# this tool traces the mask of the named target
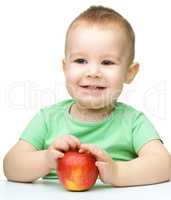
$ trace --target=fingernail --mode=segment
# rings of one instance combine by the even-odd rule
[[[81,149],[80,148],[79,153],[82,153],[84,151]]]

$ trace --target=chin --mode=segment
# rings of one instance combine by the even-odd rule
[[[113,106],[114,102],[116,102],[117,99],[116,96],[113,95],[111,99],[111,95],[104,95],[106,96],[102,95],[100,96],[84,95],[77,93],[74,92],[76,91],[71,90],[70,91],[68,87],[68,91],[71,97],[81,106],[87,109],[99,109],[104,108],[109,106]]]
[[[76,99],[77,102],[83,107],[89,109],[100,109],[105,107],[111,104],[107,103],[109,104],[106,104],[105,101],[93,99],[92,98],[90,99],[83,98],[85,99]]]

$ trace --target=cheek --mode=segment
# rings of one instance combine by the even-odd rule
[[[121,72],[116,72],[118,73],[114,72],[116,73],[110,73],[110,75],[108,77],[109,83],[108,94],[110,95],[109,97],[113,99],[117,99],[120,95],[122,91],[123,87],[124,79],[124,74]]]
[[[74,84],[78,82],[80,78],[80,72],[77,70],[75,70],[71,68],[69,69],[68,70],[65,75],[66,83],[70,84]]]
[[[116,71],[111,71],[111,72],[107,74],[106,78],[108,79],[109,83],[112,88],[114,87],[118,88],[117,87],[123,86],[122,85],[125,79],[125,73],[123,71],[119,70],[114,70]]]

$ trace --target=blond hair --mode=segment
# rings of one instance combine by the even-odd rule
[[[65,56],[66,54],[66,53],[68,38],[70,32],[72,28],[78,25],[79,25],[80,22],[84,22],[89,24],[90,25],[94,25],[107,26],[112,24],[116,24],[123,29],[127,37],[129,46],[129,52],[130,50],[129,57],[129,61],[130,63],[133,62],[134,57],[135,53],[135,36],[134,31],[132,27],[128,21],[120,14],[114,10],[113,9],[102,6],[91,6],[86,10],[81,13],[73,20],[69,26],[66,34],[65,47]]]

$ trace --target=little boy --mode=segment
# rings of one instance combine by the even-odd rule
[[[92,6],[77,17],[71,24],[67,32],[65,47],[65,58],[63,61],[63,69],[66,81],[66,87],[72,99],[63,101],[49,107],[41,109],[34,117],[23,132],[19,140],[6,155],[4,159],[4,172],[8,180],[24,182],[31,182],[41,177],[48,178],[56,178],[55,170],[58,158],[63,157],[65,151],[78,149],[81,152],[90,152],[97,158],[96,165],[99,171],[99,176],[102,182],[114,186],[130,186],[137,185],[152,184],[169,180],[171,176],[171,162],[170,155],[162,143],[160,137],[150,122],[143,113],[123,103],[118,102],[117,100],[122,91],[123,85],[131,83],[137,73],[139,68],[139,64],[133,62],[134,58],[134,47],[135,39],[134,32],[130,24],[118,13],[111,9],[100,6]]]

